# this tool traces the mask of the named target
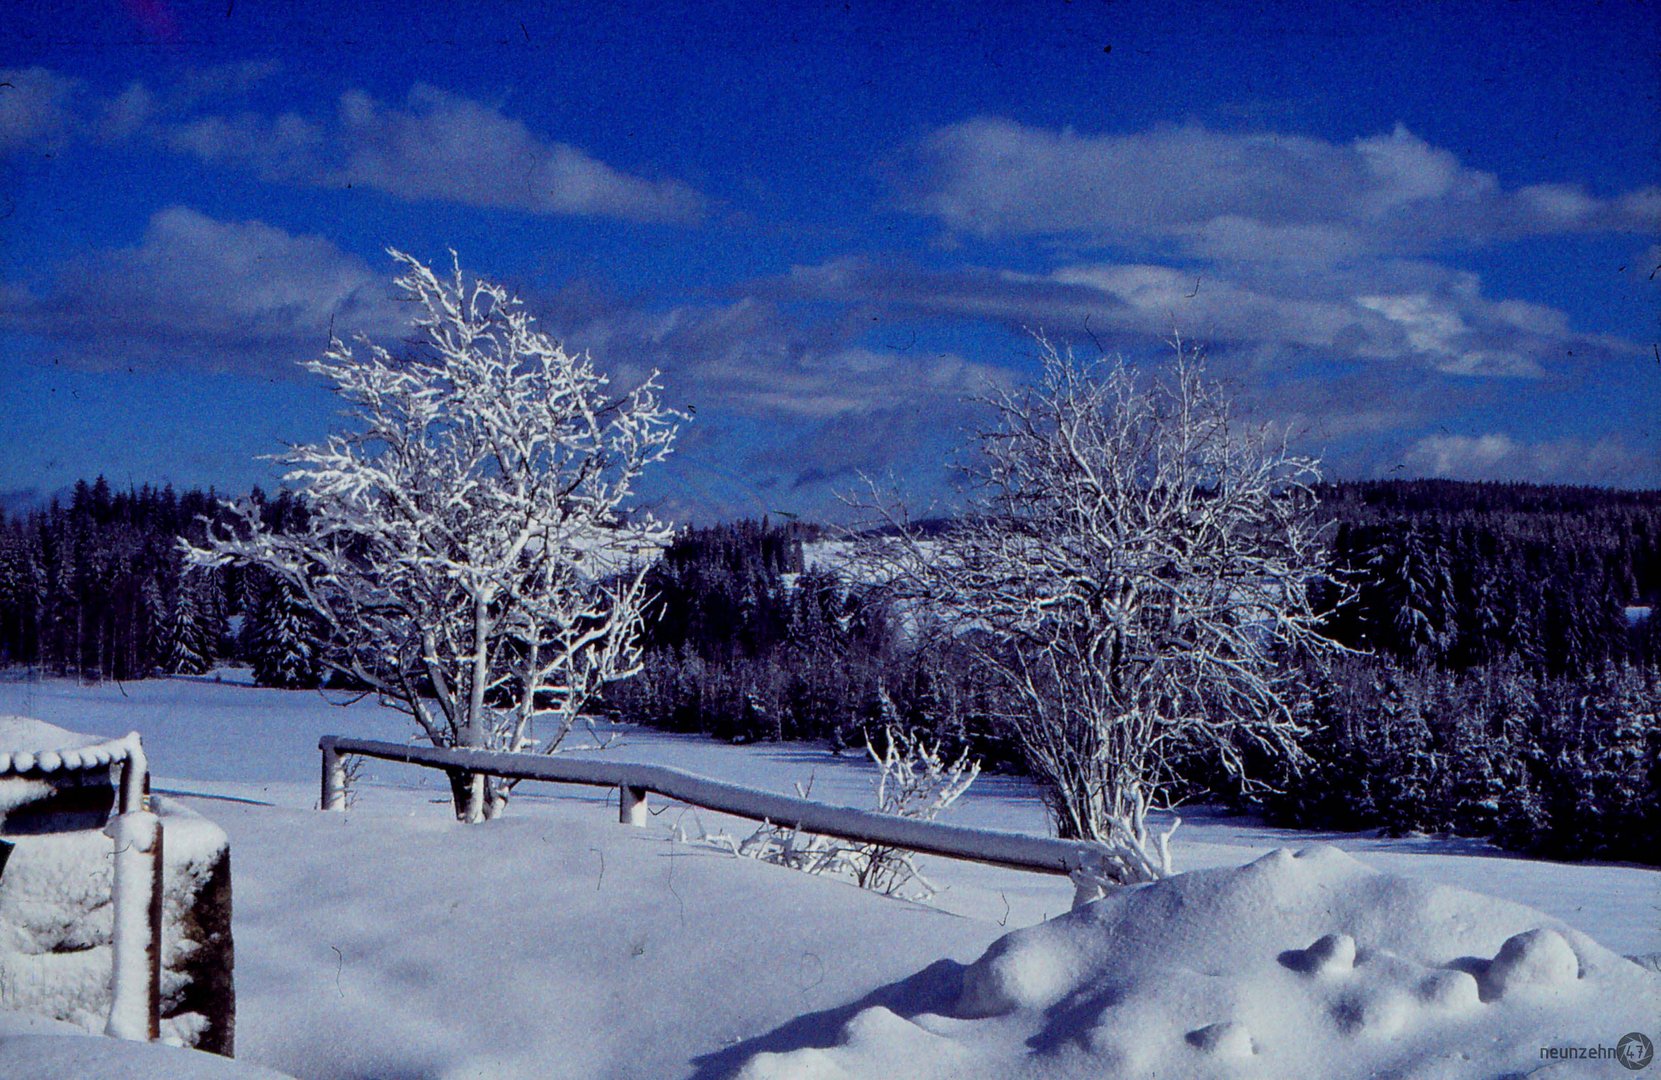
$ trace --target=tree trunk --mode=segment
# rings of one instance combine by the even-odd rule
[[[488,821],[496,820],[504,814],[507,803],[509,791],[507,784],[502,778],[495,778],[493,782],[488,785],[484,819]]]
[[[476,824],[487,819],[488,809],[487,778],[485,774],[462,770],[446,770],[451,786],[453,807],[457,820],[463,823]]]

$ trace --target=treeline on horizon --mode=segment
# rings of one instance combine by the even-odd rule
[[[169,486],[114,491],[102,476],[91,482],[77,482],[66,503],[55,499],[45,508],[0,515],[0,665],[24,665],[83,679],[136,679],[161,674],[201,674],[217,663],[250,662],[261,684],[292,687],[316,685],[316,633],[296,599],[261,574],[230,566],[211,572],[186,572],[179,539],[202,543],[208,523],[225,515],[222,497],[212,489],[176,492]],[[290,528],[304,521],[304,508],[285,490],[269,498],[257,487],[252,493],[272,527]]]
[[[1206,762],[1188,763],[1190,793],[1258,807],[1280,822],[1309,827],[1459,833],[1542,854],[1661,862],[1652,838],[1661,834],[1661,618],[1632,612],[1661,602],[1661,492],[1426,480],[1334,483],[1321,487],[1322,512],[1330,518],[1330,574],[1354,582],[1356,601],[1332,614],[1332,634],[1358,654],[1308,672],[1306,764],[1274,776],[1273,792],[1208,789]],[[644,669],[608,689],[603,706],[626,720],[735,741],[808,739],[861,748],[867,732],[893,719],[981,756],[990,767],[1019,768],[1018,756],[991,723],[996,693],[951,640],[916,640],[878,594],[849,584],[810,557],[818,526],[762,520],[683,530],[652,571]],[[232,569],[185,573],[176,538],[200,540],[205,521],[222,513],[216,493],[145,487],[116,493],[101,477],[42,509],[0,516],[0,663],[91,679],[206,672],[215,663],[248,663],[263,686],[314,687],[321,678],[317,632],[299,600],[263,575]],[[303,522],[304,508],[289,494],[254,491],[264,516],[277,529]]]

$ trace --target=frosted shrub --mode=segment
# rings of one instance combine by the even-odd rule
[[[952,527],[939,532],[918,527],[895,500],[873,489],[865,506],[876,518],[857,544],[860,574],[961,643],[996,691],[988,711],[1021,752],[1061,837],[1097,843],[1102,880],[1121,885],[1155,880],[1173,872],[1166,833],[1155,830],[1156,813],[1172,808],[1180,764],[1201,754],[1245,787],[1252,762],[1298,758],[1297,671],[1285,658],[1330,650],[1315,586],[1326,584],[1320,523],[1314,513],[1318,465],[1292,453],[1271,432],[1238,424],[1222,391],[1202,378],[1197,356],[1180,351],[1174,367],[1151,380],[1122,363],[1084,366],[1042,341],[1043,377],[1028,391],[994,390],[987,400],[995,422],[975,440],[979,455],[968,468],[971,502]]]
[[[875,789],[878,812],[930,822],[965,793],[979,774],[980,764],[969,760],[966,749],[948,764],[937,741],[932,747],[919,736],[888,723],[884,729],[885,750],[879,754],[868,738],[866,744],[867,752],[880,770]],[[861,845],[852,854],[856,881],[861,887],[893,895],[914,885],[926,895],[936,890],[918,873],[911,854],[903,850],[873,845]]]
[[[920,873],[913,854],[902,849],[872,844],[862,844],[805,833],[797,828],[767,822],[742,841],[724,832],[711,834],[701,831],[693,841],[751,858],[814,874],[828,874],[849,879],[862,888],[922,901],[938,890]],[[970,761],[966,751],[949,761],[939,746],[890,723],[885,726],[881,753],[867,738],[866,750],[880,772],[873,786],[877,812],[930,822],[966,792],[980,772],[980,763]],[[805,799],[811,796],[812,781],[796,784],[797,794]],[[689,838],[676,826],[675,839],[684,841]]]

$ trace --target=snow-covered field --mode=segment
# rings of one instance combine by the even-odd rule
[[[1543,1061],[1540,1047],[1611,1044],[1632,1029],[1661,1042],[1661,980],[1617,955],[1661,952],[1661,873],[1629,866],[1534,863],[1464,841],[1289,833],[1221,814],[1191,813],[1175,842],[1181,868],[1213,870],[1122,894],[1071,915],[1069,881],[930,858],[923,869],[942,890],[929,908],[671,840],[671,829],[744,831],[748,825],[669,804],[646,830],[621,827],[600,790],[523,785],[505,820],[468,829],[454,824],[433,773],[368,761],[349,814],[316,813],[319,734],[407,739],[401,719],[365,701],[338,709],[320,694],[252,689],[231,671],[221,677],[79,687],[65,680],[0,681],[0,714],[24,714],[92,735],[141,731],[161,789],[179,793],[230,833],[235,894],[239,1061],[303,1077],[1047,1076],[1496,1076],[1552,1066],[1563,1075],[1628,1075],[1616,1063]],[[861,760],[800,746],[735,747],[630,728],[608,753],[786,792],[811,776],[815,799],[868,806],[871,771]],[[983,777],[947,819],[955,823],[1042,832],[1045,818],[1030,787],[1009,777]],[[73,1076],[88,1065],[63,1066],[65,1040],[16,1032],[0,1022],[0,1076]],[[192,1075],[182,1065],[156,1065],[152,1075]]]

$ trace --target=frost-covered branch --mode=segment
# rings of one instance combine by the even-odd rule
[[[328,379],[347,404],[352,428],[280,455],[289,483],[309,511],[302,532],[268,530],[252,502],[238,505],[236,519],[187,555],[199,566],[235,562],[262,567],[304,600],[327,630],[323,664],[409,715],[432,745],[521,751],[557,749],[600,686],[637,670],[644,573],[671,533],[648,515],[626,513],[641,473],[668,454],[682,416],[662,405],[657,375],[617,398],[586,355],[573,355],[541,331],[518,299],[501,285],[465,277],[457,260],[443,278],[412,256],[391,250],[402,271],[394,282],[416,310],[414,352],[398,358],[372,340],[332,341],[322,357],[302,366]],[[475,821],[499,811],[507,788],[488,789],[483,776],[453,776],[458,816]]]
[[[1060,836],[1101,842],[1104,877],[1124,884],[1170,873],[1168,845],[1149,825],[1150,815],[1167,809],[1177,760],[1196,751],[1213,755],[1228,774],[1244,777],[1249,753],[1297,757],[1299,721],[1293,710],[1291,653],[1332,648],[1311,591],[1322,569],[1321,534],[1313,519],[1318,463],[1293,454],[1267,431],[1242,429],[1219,390],[1202,378],[1197,356],[1178,347],[1176,362],[1162,378],[1140,377],[1122,363],[1084,367],[1040,338],[1044,377],[1035,389],[995,391],[987,401],[997,421],[978,436],[979,463],[970,470],[973,498],[969,513],[941,535],[926,537],[906,520],[903,508],[874,490],[864,504],[882,526],[861,543],[862,577],[880,582],[903,603],[940,621],[967,646],[1001,691],[995,717],[1015,738],[1044,791]]]
[[[731,853],[811,873],[845,877],[865,889],[922,901],[938,890],[920,871],[914,853],[894,846],[854,843],[765,822],[743,841],[725,833],[700,833],[696,841]],[[890,721],[884,726],[884,748],[880,753],[868,739],[866,750],[879,771],[872,788],[878,812],[914,820],[932,821],[965,793],[979,774],[980,764],[969,760],[966,751],[948,762],[938,743],[932,745]],[[799,798],[810,798],[812,782],[796,784]],[[885,713],[893,715],[884,693]],[[677,839],[688,839],[677,827]]]

